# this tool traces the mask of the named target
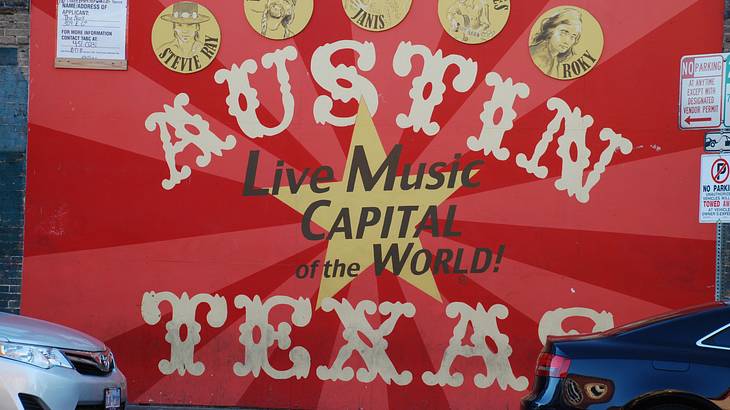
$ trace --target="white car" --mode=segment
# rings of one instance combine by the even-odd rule
[[[126,401],[126,378],[116,366],[112,352],[100,341],[86,334],[69,328],[44,321],[0,312],[0,410],[62,410],[87,409],[124,409]]]

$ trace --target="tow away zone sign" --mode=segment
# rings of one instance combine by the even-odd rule
[[[730,222],[730,154],[723,155],[711,154],[709,155],[702,155],[701,160],[700,214],[700,223]]]
[[[681,61],[679,125],[681,129],[712,128],[720,128],[722,121],[722,106],[724,90],[724,71],[725,67],[723,54],[684,56]]]

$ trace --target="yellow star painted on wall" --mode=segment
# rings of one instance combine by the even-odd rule
[[[374,264],[374,245],[381,244],[384,253],[395,243],[402,251],[412,242],[410,257],[423,248],[419,238],[414,236],[417,224],[423,220],[429,206],[438,205],[461,187],[460,178],[456,178],[456,183],[450,189],[447,183],[436,189],[415,189],[403,191],[400,184],[403,176],[396,177],[392,190],[386,190],[385,178],[379,178],[371,190],[366,190],[362,183],[355,184],[351,192],[347,191],[347,179],[352,171],[355,147],[361,147],[374,174],[387,157],[366,104],[361,102],[359,108],[346,164],[342,180],[318,185],[329,190],[324,193],[313,192],[311,186],[304,184],[294,194],[289,187],[282,188],[276,197],[287,205],[304,215],[308,208],[316,201],[331,201],[330,205],[318,207],[312,214],[311,220],[324,229],[332,228],[343,208],[349,208],[353,233],[349,239],[343,232],[335,232],[329,240],[325,261],[337,260],[348,265],[356,262],[360,268],[350,273],[355,276]],[[409,259],[398,276],[440,302],[441,296],[430,270],[420,274],[413,273]],[[344,274],[329,278],[322,275],[317,301],[317,309],[325,298],[332,297],[357,277]],[[367,207],[380,209],[381,219],[377,226],[369,226],[362,231],[362,238],[355,234],[362,209]],[[415,207],[401,233],[403,213],[396,211],[401,207]],[[393,207],[394,211],[390,227],[383,220],[389,207]],[[381,274],[391,274],[394,265],[389,261],[385,266],[390,271]],[[447,182],[451,172],[442,172]],[[386,235],[382,238],[384,225],[388,228]]]

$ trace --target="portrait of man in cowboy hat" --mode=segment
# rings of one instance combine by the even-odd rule
[[[172,23],[173,29],[173,39],[161,45],[157,51],[159,52],[168,48],[176,55],[185,58],[190,58],[199,53],[203,49],[204,45],[200,38],[200,25],[211,18],[206,15],[200,14],[198,4],[193,2],[180,2],[173,5],[172,13],[162,15],[160,18],[165,21]]]

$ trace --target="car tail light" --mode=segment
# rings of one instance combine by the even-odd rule
[[[536,375],[539,376],[563,378],[567,376],[570,365],[570,359],[549,353],[542,352],[538,358],[536,370]]]

